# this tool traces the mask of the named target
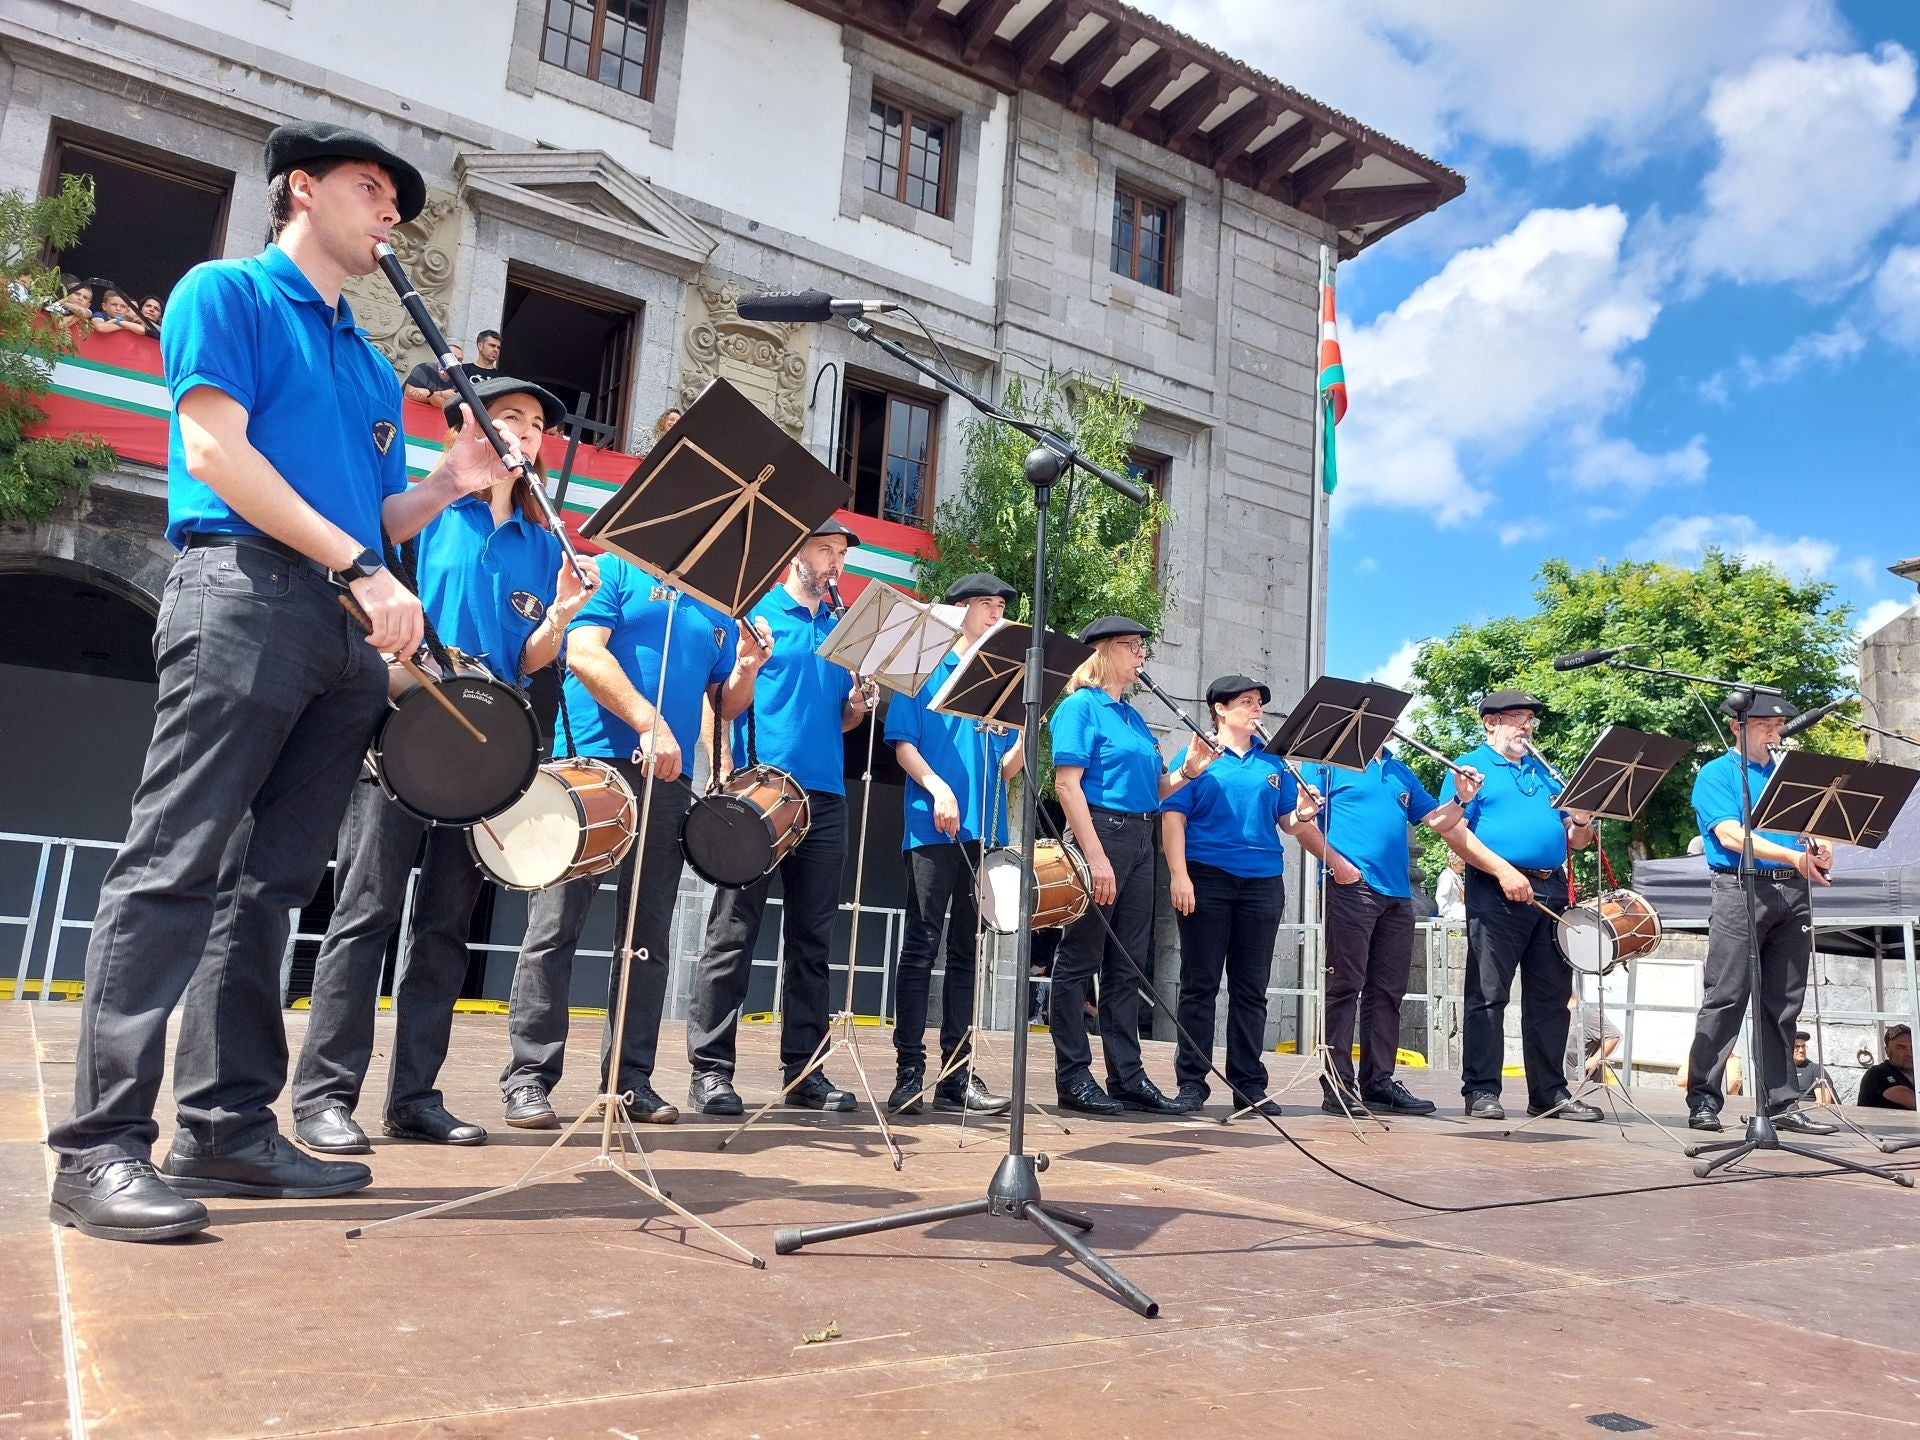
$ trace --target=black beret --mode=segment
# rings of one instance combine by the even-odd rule
[[[1543,701],[1524,691],[1516,689],[1503,689],[1487,693],[1479,703],[1478,711],[1481,716],[1508,710],[1530,709],[1538,716],[1544,713],[1547,708]]]
[[[1272,701],[1269,687],[1244,675],[1232,674],[1214,679],[1207,687],[1205,698],[1209,705],[1230,700],[1249,691],[1258,691],[1262,707]]]
[[[507,375],[495,374],[474,381],[474,387],[483,406],[506,395],[524,393],[533,396],[542,406],[545,428],[549,431],[556,431],[567,413],[564,405],[553,393],[536,384]],[[454,429],[460,426],[460,401],[457,397],[443,409],[448,423]]]
[[[277,127],[268,137],[264,151],[268,179],[315,160],[334,157],[356,158],[371,161],[385,168],[395,189],[400,221],[412,221],[425,206],[426,188],[419,170],[363,131],[319,121],[298,121]]]
[[[1083,643],[1091,643],[1103,640],[1132,636],[1151,637],[1152,630],[1142,623],[1122,615],[1108,615],[1094,620],[1081,630],[1077,638]]]
[[[1011,603],[1018,595],[1013,586],[993,575],[982,572],[976,572],[960,577],[947,588],[942,603],[956,604],[976,598],[998,598]]]
[[[1782,696],[1775,694],[1744,692],[1751,695],[1750,707],[1745,711],[1748,719],[1778,718],[1789,721],[1801,713],[1798,708]],[[1720,709],[1723,714],[1737,719],[1740,715],[1740,702],[1743,698],[1743,692],[1736,691],[1731,693],[1721,702]]]
[[[861,542],[859,535],[836,517],[830,516],[810,532],[809,538],[824,536],[845,538],[850,547],[859,546]]]

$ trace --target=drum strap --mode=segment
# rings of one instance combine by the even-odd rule
[[[565,690],[566,668],[565,654],[566,648],[566,637],[563,631],[554,662],[558,672],[558,713],[562,738],[565,748],[564,754],[569,757],[575,756],[577,752],[573,736]]]
[[[1605,889],[1612,890],[1620,888],[1616,880],[1603,846],[1597,842],[1596,847],[1600,869],[1605,879]]]

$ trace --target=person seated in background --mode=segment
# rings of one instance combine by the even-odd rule
[[[164,311],[164,301],[159,297],[150,295],[140,302],[138,312],[150,335],[157,339],[160,334],[161,322]]]
[[[418,364],[409,372],[403,383],[403,392],[406,400],[427,403],[442,409],[456,400],[457,394],[448,371],[437,360],[429,359]],[[450,345],[456,363],[464,363],[464,353],[459,345]]]
[[[1436,914],[1443,920],[1464,922],[1466,917],[1463,875],[1465,866],[1464,858],[1457,853],[1449,852],[1447,863],[1438,876],[1435,888]]]
[[[1810,1059],[1808,1052],[1810,1033],[1802,1029],[1796,1031],[1792,1054],[1796,1084],[1803,1099],[1822,1104],[1833,1104],[1837,1095],[1830,1075],[1824,1066]]]
[[[1601,1077],[1605,1066],[1622,1042],[1622,1033],[1596,1003],[1578,1012],[1578,1032],[1570,1027],[1565,1059],[1565,1071],[1570,1081]],[[1578,995],[1569,1000],[1570,1012],[1578,1008]]]
[[[1864,1107],[1916,1110],[1915,1076],[1910,1028],[1903,1023],[1887,1027],[1884,1043],[1884,1060],[1868,1069],[1863,1075],[1856,1103]]]
[[[470,375],[476,380],[492,377],[498,373],[502,348],[501,336],[497,330],[485,329],[478,334],[475,341],[476,353],[476,362],[467,367]]]
[[[145,335],[150,332],[139,316],[132,300],[119,287],[109,284],[99,298],[99,309],[91,319],[91,328],[95,334],[127,333]]]

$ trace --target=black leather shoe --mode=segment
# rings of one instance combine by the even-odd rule
[[[1776,1130],[1807,1135],[1829,1135],[1838,1133],[1838,1126],[1824,1122],[1816,1121],[1801,1112],[1790,1111],[1770,1117]]]
[[[1284,1114],[1282,1106],[1274,1099],[1263,1096],[1249,1107],[1250,1113],[1277,1118]]]
[[[1108,1095],[1089,1074],[1084,1073],[1057,1089],[1058,1108],[1085,1114],[1111,1116],[1122,1114],[1124,1108],[1121,1102]]]
[[[940,1083],[935,1092],[934,1107],[937,1111],[952,1113],[967,1113],[979,1115],[997,1115],[1007,1112],[1012,1107],[1012,1098],[990,1092],[977,1074],[969,1075],[957,1073]]]
[[[295,1198],[321,1198],[346,1194],[365,1188],[372,1180],[371,1170],[363,1164],[319,1160],[300,1151],[277,1132],[251,1147],[221,1155],[198,1155],[179,1151],[177,1140],[159,1169],[160,1178],[179,1194],[191,1196],[229,1196],[272,1199]]]
[[[1438,1108],[1434,1102],[1415,1095],[1396,1079],[1389,1079],[1385,1087],[1364,1095],[1364,1102],[1370,1111],[1416,1116],[1433,1114]]]
[[[485,1144],[488,1133],[479,1125],[462,1121],[450,1114],[440,1102],[428,1101],[386,1115],[382,1128],[386,1135],[395,1138],[461,1146]]]
[[[1203,1082],[1189,1081],[1181,1084],[1171,1102],[1180,1107],[1179,1113],[1195,1113],[1201,1110],[1209,1097],[1210,1090]]]
[[[1323,1096],[1320,1106],[1321,1111],[1326,1114],[1347,1118],[1368,1116],[1369,1110],[1365,1103],[1350,1094],[1344,1097],[1328,1091],[1323,1087]]]
[[[1168,1097],[1147,1077],[1143,1076],[1131,1084],[1109,1082],[1107,1093],[1125,1109],[1158,1114],[1176,1114],[1187,1113],[1177,1101]]]
[[[1598,1107],[1572,1099],[1569,1091],[1563,1090],[1551,1096],[1545,1105],[1528,1104],[1528,1112],[1530,1116],[1546,1115],[1551,1111],[1555,1118],[1584,1123],[1598,1122],[1604,1118],[1603,1113]]]
[[[787,1106],[832,1112],[847,1112],[855,1109],[856,1099],[852,1092],[836,1088],[821,1071],[814,1071],[788,1091],[783,1102]]]
[[[717,1072],[699,1072],[692,1077],[689,1089],[689,1108],[695,1113],[719,1116],[738,1116],[744,1113],[743,1103],[728,1077]]]
[[[510,1127],[524,1129],[549,1129],[558,1127],[558,1118],[545,1091],[539,1085],[518,1086],[505,1095],[504,1120]]]
[[[139,1242],[173,1239],[199,1232],[210,1224],[205,1206],[175,1192],[146,1161],[127,1159],[108,1162],[85,1170],[61,1169],[55,1176],[49,1211],[51,1221],[95,1238]]]
[[[364,1131],[352,1118],[345,1104],[334,1104],[295,1122],[295,1135],[300,1144],[313,1151],[330,1154],[357,1154],[370,1153],[372,1147]]]
[[[627,1112],[633,1120],[642,1123],[664,1125],[676,1123],[680,1113],[677,1107],[664,1100],[647,1081],[638,1081],[628,1088],[630,1097],[626,1103]]]
[[[889,1112],[912,1115],[921,1114],[925,1108],[923,1092],[925,1084],[924,1067],[916,1064],[897,1067],[896,1083],[887,1100],[886,1107]]]
[[[1497,1095],[1491,1092],[1471,1092],[1466,1098],[1465,1113],[1471,1118],[1502,1120],[1506,1119],[1506,1113]]]
[[[1721,1132],[1724,1128],[1717,1108],[1705,1101],[1689,1104],[1687,1123],[1690,1129],[1708,1132]]]

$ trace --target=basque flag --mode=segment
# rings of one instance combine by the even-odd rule
[[[1322,429],[1323,463],[1323,490],[1330,495],[1335,491],[1337,479],[1335,428],[1347,411],[1348,397],[1337,330],[1334,288],[1330,281],[1322,284],[1319,354],[1318,394],[1325,413]]]

